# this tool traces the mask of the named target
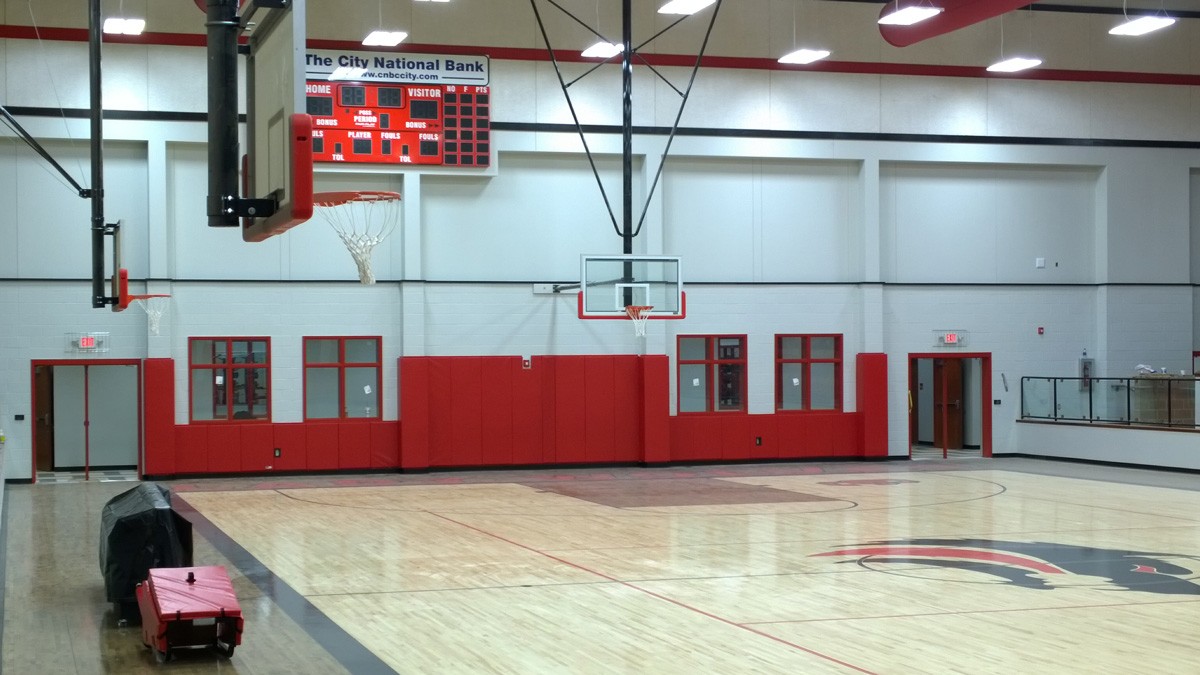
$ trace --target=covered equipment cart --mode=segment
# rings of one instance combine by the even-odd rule
[[[224,566],[150,569],[147,580],[137,586],[136,595],[141,614],[143,643],[154,649],[160,661],[170,660],[174,649],[213,646],[222,656],[231,657],[237,644],[241,643],[243,620],[241,609]]]

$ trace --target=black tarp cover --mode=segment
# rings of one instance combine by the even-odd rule
[[[135,586],[146,579],[149,569],[186,566],[190,555],[182,541],[171,506],[170,489],[153,483],[141,483],[136,487],[111,499],[103,508],[99,549],[99,563],[105,582],[106,594],[108,602],[136,602]]]

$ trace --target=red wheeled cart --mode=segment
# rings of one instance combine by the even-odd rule
[[[157,659],[162,662],[172,659],[172,650],[182,648],[214,647],[218,653],[227,658],[232,657],[236,645],[240,644],[243,627],[242,611],[225,568],[219,566],[150,569],[146,580],[136,587],[136,596],[142,619],[142,638],[145,645],[155,650]]]

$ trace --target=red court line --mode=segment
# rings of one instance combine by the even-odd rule
[[[873,672],[751,627],[708,612],[674,599],[611,576],[539,550],[474,526],[434,512],[426,512],[431,515],[525,550],[640,592],[723,623],[766,638],[861,673],[877,675]]]

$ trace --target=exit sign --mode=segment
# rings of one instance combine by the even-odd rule
[[[76,332],[67,334],[67,351],[75,353],[86,353],[109,352],[109,333],[105,332]]]
[[[967,332],[959,329],[944,329],[933,331],[934,335],[934,346],[956,348],[965,346],[968,336]]]

